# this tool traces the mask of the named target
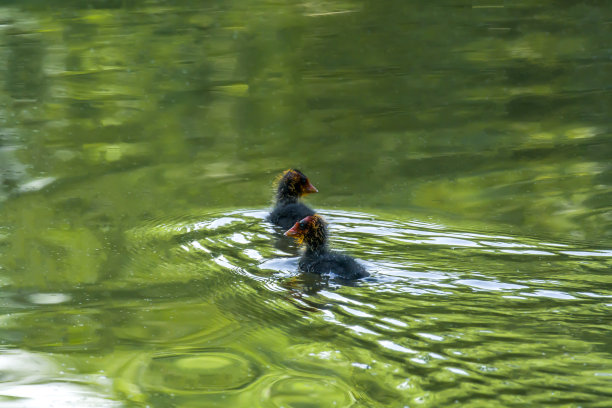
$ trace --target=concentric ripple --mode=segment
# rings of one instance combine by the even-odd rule
[[[219,392],[239,389],[245,387],[259,376],[259,370],[255,364],[239,354],[225,350],[206,350],[198,352],[180,354],[160,355],[151,359],[144,372],[142,380],[142,385],[152,391],[162,391],[174,394]]]

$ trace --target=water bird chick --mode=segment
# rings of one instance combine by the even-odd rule
[[[322,275],[325,274],[334,274],[344,279],[350,280],[363,278],[370,275],[365,268],[349,256],[329,250],[327,245],[328,235],[328,231],[327,224],[321,216],[316,214],[307,217],[296,223],[292,228],[285,232],[286,236],[294,237],[298,243],[305,243],[306,250],[299,261],[299,269],[306,272]]]
[[[296,222],[310,215],[314,215],[314,211],[303,203],[299,202],[300,197],[312,193],[317,193],[318,191],[311,183],[307,177],[300,171],[296,169],[288,169],[277,178],[276,204],[267,219],[274,224],[279,226],[284,229],[288,229]]]

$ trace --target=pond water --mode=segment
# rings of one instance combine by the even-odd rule
[[[605,407],[612,401],[612,156],[611,129],[612,3],[601,1],[372,1],[280,2],[112,0],[46,2],[6,0],[0,7],[0,401],[1,407],[363,407],[528,406]],[[276,175],[294,165],[304,171],[319,191],[305,200],[329,221],[331,246],[358,259],[372,275],[352,284],[297,272],[299,248],[266,220]]]

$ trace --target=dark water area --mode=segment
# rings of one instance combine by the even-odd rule
[[[436,2],[416,1],[249,2],[77,1],[3,1],[0,11],[0,407],[461,407],[506,406],[608,407],[612,398],[612,164],[611,122],[612,100],[612,3],[601,1]],[[353,284],[298,272],[299,248],[265,219],[271,205],[274,178],[288,166],[302,169],[320,191],[305,200],[330,222],[331,247],[356,258],[372,275]]]

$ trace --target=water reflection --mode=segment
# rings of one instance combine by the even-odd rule
[[[0,155],[0,326],[2,394],[5,406],[208,406],[305,406],[594,405],[610,400],[611,344],[609,330],[612,255],[609,33],[609,2],[519,2],[499,4],[361,1],[253,4],[238,0],[205,4],[189,0],[178,5],[152,0],[73,2],[5,2],[0,11]],[[264,220],[272,176],[290,165],[304,168],[322,193],[309,203],[323,212],[332,226],[332,245],[363,262],[373,276],[352,284],[297,272],[298,248]]]
[[[122,403],[112,399],[112,380],[103,375],[92,373],[85,379],[64,361],[62,365],[55,359],[40,354],[4,349],[0,357],[0,370],[3,379],[0,388],[0,394],[3,400],[2,405],[8,407],[32,408],[36,407],[47,406],[51,403],[55,406],[62,407],[76,406],[88,408],[101,407],[122,407]]]

